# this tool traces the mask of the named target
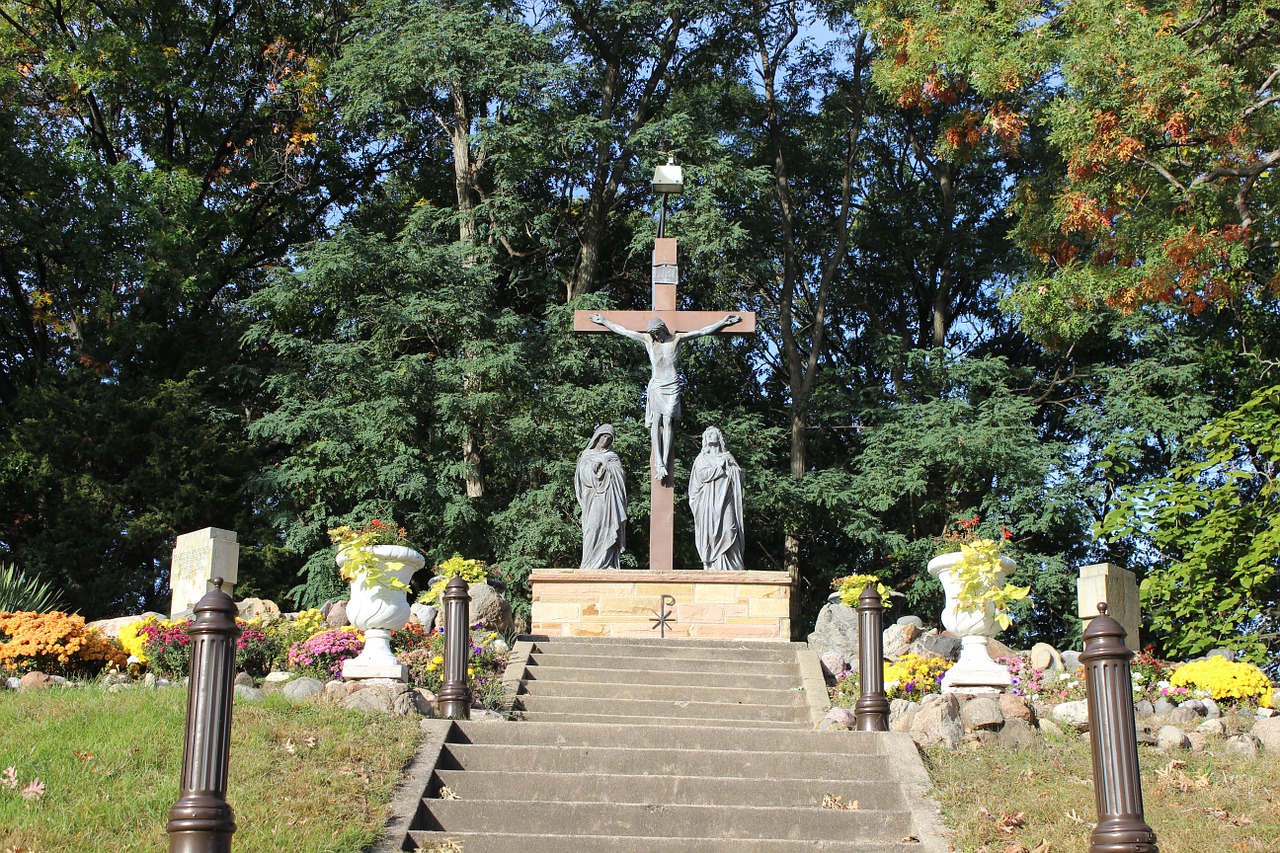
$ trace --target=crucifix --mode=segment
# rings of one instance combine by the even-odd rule
[[[579,310],[574,315],[574,332],[612,332],[644,344],[650,357],[653,372],[647,391],[646,422],[651,432],[651,475],[650,570],[670,572],[673,568],[674,489],[672,457],[674,423],[680,412],[677,367],[679,345],[684,341],[709,334],[752,334],[755,330],[754,312],[727,313],[677,310],[677,288],[678,272],[676,239],[665,237],[666,196],[681,188],[680,167],[669,164],[655,169],[654,188],[664,196],[652,265],[652,310],[595,312]]]

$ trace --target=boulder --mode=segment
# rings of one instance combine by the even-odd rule
[[[1192,710],[1200,717],[1206,717],[1206,707],[1203,701],[1199,699],[1188,699],[1178,704],[1178,708],[1186,708]]]
[[[999,744],[1000,740],[996,732],[988,730],[979,730],[965,734],[962,740],[962,744],[969,748],[974,750],[996,746]]]
[[[469,587],[470,598],[469,617],[471,624],[483,623],[490,631],[509,632],[514,627],[511,604],[495,590],[487,584],[474,584]],[[437,614],[437,622],[443,622],[443,611]]]
[[[324,616],[327,627],[331,630],[336,630],[348,625],[347,606],[347,600],[338,600],[326,605],[324,612]]]
[[[1059,725],[1077,732],[1087,731],[1089,725],[1087,703],[1083,701],[1072,701],[1058,704],[1051,712],[1051,718]]]
[[[317,679],[308,677],[301,677],[292,680],[285,684],[282,691],[284,698],[292,704],[301,704],[324,692],[324,684]]]
[[[373,712],[393,714],[409,717],[418,716],[429,716],[433,711],[432,706],[419,691],[406,684],[388,685],[379,684],[366,686],[339,701],[339,705],[344,709],[361,712]]]
[[[1000,728],[1005,722],[1000,703],[995,698],[977,697],[961,703],[960,709],[962,722],[966,731],[987,730],[994,730]]]
[[[1188,732],[1185,733],[1190,745],[1191,750],[1198,753],[1204,751],[1207,743],[1207,736],[1198,732]]]
[[[896,624],[901,625],[912,625],[919,629],[922,633],[925,630],[925,623],[920,617],[913,615],[904,615],[896,620]]]
[[[237,603],[239,618],[247,620],[259,617],[265,621],[278,621],[283,617],[276,603],[270,600],[251,597]]]
[[[1254,725],[1251,733],[1261,746],[1272,752],[1280,752],[1280,717],[1273,717],[1266,719],[1260,719]]]
[[[1062,651],[1061,654],[1065,671],[1069,673],[1073,672],[1081,666],[1079,660],[1081,652],[1072,650]]]
[[[1150,716],[1154,714],[1155,710],[1153,704],[1148,700],[1143,699],[1135,703],[1135,714],[1138,716]]]
[[[998,733],[1000,745],[1008,749],[1017,750],[1029,749],[1037,743],[1037,736],[1036,729],[1029,723],[1017,718],[1006,720]]]
[[[1064,663],[1062,657],[1057,650],[1047,643],[1036,643],[1032,648],[1030,654],[1030,663],[1033,668],[1048,672],[1060,671],[1064,669]]]
[[[261,687],[267,693],[278,692],[284,685],[295,678],[295,674],[288,672],[274,671],[267,674],[264,678]]]
[[[1235,661],[1238,653],[1234,650],[1222,648],[1214,648],[1207,652],[1203,659],[1215,657],[1221,657],[1228,661]]]
[[[889,724],[891,731],[900,732],[909,732],[916,716],[920,709],[919,703],[901,699],[891,700],[891,707]]]
[[[852,731],[855,725],[854,715],[849,709],[841,707],[833,707],[827,714],[814,728],[821,730],[835,730]]]
[[[1157,747],[1164,751],[1175,749],[1191,749],[1191,743],[1184,731],[1176,726],[1166,725],[1160,728],[1157,733]]]
[[[1175,708],[1174,704],[1165,697],[1159,697],[1154,704],[1154,714],[1161,715],[1169,713]]]
[[[920,635],[914,625],[894,625],[889,627],[883,631],[883,653],[885,661],[896,661],[910,650],[911,639],[907,638],[910,631],[912,640]]]
[[[994,660],[1000,657],[1004,657],[1008,658],[1017,657],[1017,652],[1013,649],[993,638],[988,640],[988,650],[990,657]]]
[[[234,685],[234,697],[242,701],[254,703],[263,701],[265,698],[265,693],[259,689],[241,684]]]
[[[1056,724],[1050,720],[1046,719],[1040,719],[1038,723],[1038,728],[1041,733],[1045,735],[1060,737],[1064,736],[1063,730]]]
[[[1257,738],[1250,734],[1247,733],[1234,736],[1228,739],[1225,746],[1226,753],[1251,757],[1257,756],[1259,749],[1259,742]]]
[[[255,685],[254,678],[246,672],[241,672],[236,675],[234,682],[235,686],[241,686],[253,688]]]
[[[834,679],[846,670],[846,662],[842,656],[837,652],[833,650],[825,652],[821,655],[820,660],[824,673]]]
[[[1036,722],[1036,715],[1025,699],[1020,696],[1008,693],[1002,693],[999,700],[1001,712],[1005,720],[1019,719],[1033,726]]]
[[[1195,730],[1198,734],[1209,736],[1223,736],[1227,734],[1227,727],[1224,721],[1220,719],[1207,719],[1199,724]]]
[[[964,728],[960,718],[959,702],[954,695],[949,694],[923,706],[915,715],[910,728],[910,736],[921,748],[942,744],[954,749],[959,746],[964,735]]]
[[[911,650],[922,656],[935,656],[950,661],[954,661],[958,659],[963,641],[959,637],[947,632],[941,632],[935,629],[925,633],[916,639]]]
[[[37,670],[33,670],[23,675],[19,680],[19,688],[23,690],[39,690],[58,685],[54,677]]]
[[[437,617],[437,609],[435,606],[423,604],[412,604],[411,611],[410,621],[414,621],[421,625],[425,631],[430,632],[435,625]]]
[[[1164,720],[1173,725],[1185,725],[1200,720],[1200,715],[1193,709],[1183,706],[1179,706],[1162,716]]]
[[[814,631],[807,636],[809,648],[821,656],[827,652],[836,652],[847,662],[858,660],[859,648],[858,618],[855,610],[845,605],[836,603],[828,603],[822,607],[816,620]]]
[[[16,676],[12,676],[5,679],[4,683],[8,689],[16,690],[21,688],[21,679]]]
[[[120,629],[126,625],[140,620],[149,616],[153,617],[157,620],[166,620],[168,616],[152,611],[148,611],[138,615],[99,620],[87,623],[86,627],[94,629],[104,636],[113,639],[118,639]]]

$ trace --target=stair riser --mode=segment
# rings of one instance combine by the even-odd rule
[[[880,739],[875,734],[846,732],[784,731],[780,732],[760,731],[745,737],[739,724],[718,727],[674,728],[668,725],[634,725],[570,724],[548,725],[529,723],[506,725],[485,722],[467,723],[459,723],[458,733],[452,740],[463,743],[687,749],[748,750],[771,752],[825,752],[851,754],[880,754]]]
[[[900,841],[909,831],[909,819],[904,813],[863,810],[803,809],[759,809],[721,806],[664,806],[580,803],[527,803],[514,808],[511,802],[482,803],[459,800],[433,801],[431,815],[422,829],[444,831],[482,827],[493,833],[563,834],[572,826],[573,834],[592,835],[620,834],[670,838],[775,838],[803,840],[854,838],[871,842]]]
[[[782,707],[775,705],[752,705],[733,703],[712,703],[681,700],[653,701],[604,698],[564,698],[521,695],[516,700],[516,710],[587,714],[595,713],[644,718],[658,721],[669,718],[694,717],[709,719],[801,722],[808,719],[807,708],[801,705]]]
[[[596,776],[579,773],[558,774],[468,770],[464,771],[443,770],[438,772],[440,782],[467,802],[508,799],[514,791],[528,801],[560,802],[665,803],[680,805],[715,805],[728,802],[739,806],[810,808],[820,805],[826,795],[840,797],[844,803],[858,803],[860,808],[881,810],[905,808],[905,802],[898,786],[878,781],[862,783],[848,780],[811,780],[735,779],[680,776]],[[429,809],[436,800],[428,799],[425,803]]]
[[[534,722],[546,724],[576,723],[581,724],[608,724],[622,726],[659,724],[671,728],[723,727],[726,723],[722,718],[703,718],[695,717],[679,718],[673,717],[648,719],[629,715],[623,716],[596,713],[552,712],[533,712],[517,711],[517,719],[523,722]],[[811,723],[806,719],[797,721],[785,722],[765,720],[733,720],[732,725],[742,729],[769,731],[770,730],[811,731]]]
[[[560,682],[635,683],[755,689],[790,689],[798,681],[794,669],[784,674],[763,675],[756,671],[744,673],[642,669],[579,668],[575,667],[550,667],[534,665],[526,669],[523,677],[533,690],[541,691],[543,686]]]
[[[711,776],[732,778],[817,779],[863,780],[887,777],[886,759],[881,756],[854,756],[831,754],[793,754],[782,752],[727,752],[712,750],[619,749],[579,747],[520,747],[449,744],[442,750],[440,769],[505,771],[509,770],[560,773]]]
[[[414,831],[411,835],[417,846],[427,847],[433,842],[452,838],[461,844],[466,853],[692,853],[815,853],[921,853],[919,844],[891,843],[872,843],[846,840],[800,841],[773,839],[651,838],[628,837],[616,835],[598,836],[535,836],[515,834],[477,833],[432,833]]]
[[[545,669],[566,668],[623,670],[718,673],[754,675],[752,674],[797,677],[798,667],[793,661],[767,661],[733,660],[719,661],[712,659],[687,657],[683,658],[656,659],[645,657],[620,658],[591,655],[568,655],[557,653],[538,653],[530,656],[530,666]]]
[[[773,690],[754,688],[725,688],[713,686],[694,686],[653,684],[642,681],[638,683],[614,683],[604,684],[588,682],[555,681],[526,684],[523,695],[533,694],[540,698],[580,698],[684,702],[688,701],[761,705],[772,705],[782,707],[805,706],[805,698],[802,691],[790,690]]]

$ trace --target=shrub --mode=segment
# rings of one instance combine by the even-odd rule
[[[502,678],[509,655],[509,649],[496,632],[489,631],[479,622],[470,632],[470,665],[468,671],[468,680],[472,689],[474,706],[499,710],[503,702]],[[402,663],[409,667],[411,679],[415,685],[437,693],[442,685],[445,634],[437,629],[426,633],[420,625],[410,624],[392,635],[392,645]]]
[[[239,620],[236,621],[242,630],[236,642],[236,672],[245,672],[256,678],[262,678],[270,671],[274,656],[274,647],[266,631],[260,626]]]
[[[176,679],[189,675],[190,661],[190,637],[187,631],[192,624],[192,620],[164,620],[141,626],[139,633],[146,638],[145,650],[149,659],[148,665],[156,674],[169,679]]]
[[[266,633],[271,655],[267,669],[285,669],[289,668],[288,653],[293,645],[304,642],[327,629],[327,625],[319,609],[310,609],[300,612],[294,620],[277,620],[260,626]],[[255,624],[253,620],[249,624]]]
[[[1204,660],[1187,663],[1176,670],[1170,679],[1171,686],[1206,692],[1216,701],[1229,700],[1255,702],[1264,707],[1270,707],[1274,688],[1267,676],[1257,667],[1249,663],[1229,661],[1222,657],[1214,656]]]
[[[290,668],[300,674],[318,678],[322,680],[340,679],[343,661],[356,657],[363,650],[364,640],[362,635],[352,630],[339,629],[324,631],[291,646],[288,651],[288,663]]]
[[[433,568],[438,579],[418,597],[417,602],[422,604],[435,605],[441,602],[444,590],[449,580],[454,577],[460,577],[470,585],[487,582],[488,570],[484,561],[463,558],[460,554],[456,555]]]
[[[911,652],[902,656],[895,662],[886,664],[884,670],[884,680],[887,699],[903,698],[918,702],[926,695],[941,692],[941,678],[951,666],[951,662],[939,657],[924,657]]]
[[[0,612],[26,612],[45,613],[56,610],[60,605],[59,596],[50,581],[42,581],[34,577],[29,577],[12,564],[6,565],[0,564]]]
[[[117,638],[117,642],[129,657],[136,658],[139,663],[144,665],[149,663],[149,657],[146,650],[148,636],[141,631],[145,626],[155,625],[157,620],[154,616],[148,616],[137,621],[128,623],[120,628]]]
[[[0,612],[0,670],[11,670],[21,673],[37,670],[47,673],[68,676],[96,674],[109,664],[122,665],[127,656],[116,644],[86,626],[83,617],[55,611],[47,613],[25,612]]]

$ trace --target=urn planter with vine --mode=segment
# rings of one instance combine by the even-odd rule
[[[391,633],[404,627],[410,616],[409,581],[425,564],[424,556],[404,542],[404,530],[381,521],[375,521],[361,528],[340,527],[330,531],[331,538],[339,547],[336,559],[342,578],[352,585],[347,611],[348,621],[365,635],[365,647],[357,657],[343,662],[342,679],[385,679],[408,681],[408,670],[394,655],[390,646]]]
[[[1009,538],[1008,531],[1002,531],[1002,541],[978,536],[974,531],[980,519],[974,518],[957,524],[958,530],[944,536],[945,547],[959,548],[935,557],[928,564],[929,573],[941,581],[947,599],[941,618],[945,628],[962,639],[961,657],[942,679],[943,692],[1007,688],[1011,683],[1009,668],[991,660],[987,641],[1011,624],[1007,606],[1028,596],[1030,589],[1005,582],[1016,567],[1014,561],[1001,553],[1003,540]]]

